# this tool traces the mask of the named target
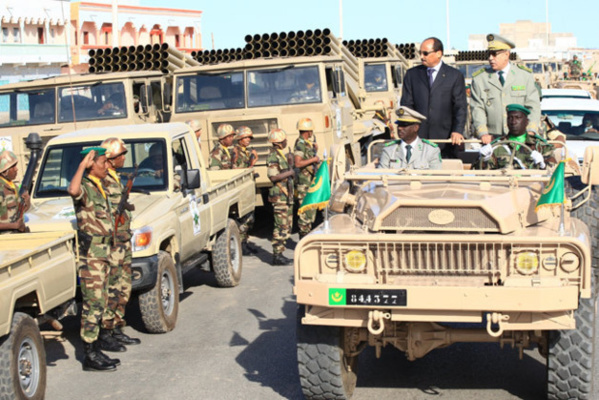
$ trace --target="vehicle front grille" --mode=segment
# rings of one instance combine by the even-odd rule
[[[477,208],[465,208],[449,207],[440,209],[436,207],[420,207],[400,206],[390,214],[381,222],[381,230],[410,230],[433,231],[453,231],[458,230],[472,232],[500,232],[498,224],[485,212],[481,209]],[[433,216],[440,211],[453,217],[451,221],[440,221]]]

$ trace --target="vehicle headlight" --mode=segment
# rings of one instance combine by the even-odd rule
[[[344,255],[344,264],[346,269],[350,272],[361,272],[365,269],[366,265],[366,255],[362,251],[356,250],[352,250]]]
[[[131,240],[132,244],[132,251],[140,251],[145,249],[149,247],[151,243],[152,239],[152,227],[144,227],[139,229],[134,230],[133,235]]]
[[[515,260],[515,264],[516,268],[521,274],[528,275],[535,273],[538,269],[539,264],[539,260],[538,255],[534,252],[522,252],[517,254]]]
[[[566,252],[561,258],[561,260],[560,265],[563,270],[567,272],[573,272],[577,270],[579,268],[580,264],[580,258],[575,254],[571,252]]]

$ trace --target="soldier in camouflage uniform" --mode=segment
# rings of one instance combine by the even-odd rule
[[[301,118],[296,125],[299,132],[299,136],[294,145],[294,159],[295,167],[298,172],[296,178],[296,185],[295,189],[298,203],[301,206],[314,177],[320,159],[317,154],[318,147],[313,137],[314,124],[310,118]],[[312,225],[316,216],[316,209],[310,209],[298,215],[299,238],[301,239],[309,233],[312,229]]]
[[[528,119],[530,112],[527,108],[519,104],[511,104],[506,107],[508,118],[508,135],[497,139],[490,144],[483,146],[480,150],[480,157],[479,162],[474,164],[474,168],[483,169],[494,169],[509,168],[509,161],[515,151],[513,159],[512,166],[517,169],[544,169],[556,163],[553,153],[554,147],[538,135],[529,135],[527,131]],[[496,144],[501,141],[507,141],[514,142],[514,145],[508,144]],[[516,143],[523,143],[533,151],[527,150],[524,146],[520,146]]]
[[[579,79],[581,75],[582,65],[580,61],[578,59],[577,55],[574,55],[572,61],[568,62],[569,66],[569,78],[574,80],[578,80]]]
[[[115,340],[122,345],[132,345],[141,343],[139,339],[130,337],[121,330],[125,325],[124,315],[126,307],[131,295],[131,261],[132,257],[131,240],[132,235],[130,229],[132,205],[128,204],[122,214],[111,250],[111,266],[109,275],[108,298],[107,306],[102,321],[102,330],[100,335],[101,345],[106,342],[116,348],[114,344]],[[116,170],[123,167],[127,151],[124,142],[118,138],[109,138],[102,142],[101,147],[105,148],[108,167],[108,173],[103,182],[104,188],[112,207],[111,212],[116,221],[118,217],[116,213],[125,189]]]
[[[285,249],[286,242],[290,235],[293,222],[293,177],[295,173],[293,167],[293,158],[290,152],[287,155],[283,152],[287,147],[286,133],[281,129],[274,129],[270,131],[268,139],[273,146],[267,158],[267,175],[273,185],[269,190],[269,201],[273,206],[274,222],[273,237],[272,241],[273,249],[273,257],[272,266],[287,265],[292,262],[282,254]]]
[[[68,193],[73,199],[77,222],[79,250],[81,264],[78,269],[82,298],[82,319],[80,335],[82,339],[85,356],[83,363],[83,369],[87,371],[114,371],[120,362],[118,359],[111,359],[102,352],[98,339],[103,315],[107,305],[108,289],[108,278],[110,267],[110,253],[114,223],[112,218],[110,201],[102,185],[102,179],[106,178],[107,172],[105,149],[101,147],[91,147],[82,151],[83,159],[69,184]]]
[[[8,150],[3,150],[0,154],[0,234],[9,233],[14,231],[25,232],[26,229],[23,218],[16,219],[16,217],[20,201],[17,188],[13,181],[16,177],[18,172],[17,159],[16,155],[12,152]],[[26,191],[22,197],[26,204],[25,211],[29,209],[30,203],[29,195]]]
[[[233,168],[233,149],[232,147],[236,133],[232,126],[229,124],[221,124],[217,130],[217,134],[218,142],[210,153],[209,160],[209,170],[224,170]]]
[[[248,126],[242,126],[237,131],[237,144],[234,149],[233,154],[233,169],[239,169],[250,168],[254,166],[257,161],[258,157],[256,150],[248,147],[253,137],[253,132]],[[245,216],[239,227],[241,240],[242,240],[242,254],[247,255],[258,252],[253,244],[248,241],[249,236],[248,232],[252,228],[254,220],[254,213],[252,212]]]

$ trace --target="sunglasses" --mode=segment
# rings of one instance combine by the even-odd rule
[[[402,127],[403,128],[408,127],[412,125],[415,125],[415,123],[409,122],[400,121],[396,121],[395,123],[398,127]]]
[[[424,55],[425,57],[431,54],[436,53],[436,51],[419,51],[419,52],[420,55]]]
[[[500,50],[498,51],[489,51],[489,56],[492,57],[497,57],[498,55],[503,53],[507,51],[505,50]]]

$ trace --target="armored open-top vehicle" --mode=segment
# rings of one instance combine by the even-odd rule
[[[391,345],[404,352],[409,360],[421,358],[432,350],[458,342],[493,342],[510,345],[521,352],[535,344],[548,361],[548,398],[596,399],[599,388],[593,378],[597,370],[598,320],[596,315],[597,295],[592,270],[597,267],[596,191],[591,186],[599,183],[599,148],[589,148],[586,153],[582,176],[568,178],[566,192],[571,195],[574,190],[569,180],[580,178],[587,188],[561,210],[560,206],[535,209],[539,197],[553,186],[552,171],[534,170],[473,171],[461,169],[460,160],[449,160],[441,170],[388,170],[369,167],[350,170],[333,193],[330,206],[334,216],[299,242],[295,250],[295,293],[298,305],[297,345],[300,381],[306,398],[348,399],[356,385],[358,356],[366,346],[374,346],[378,357],[385,346]]]

